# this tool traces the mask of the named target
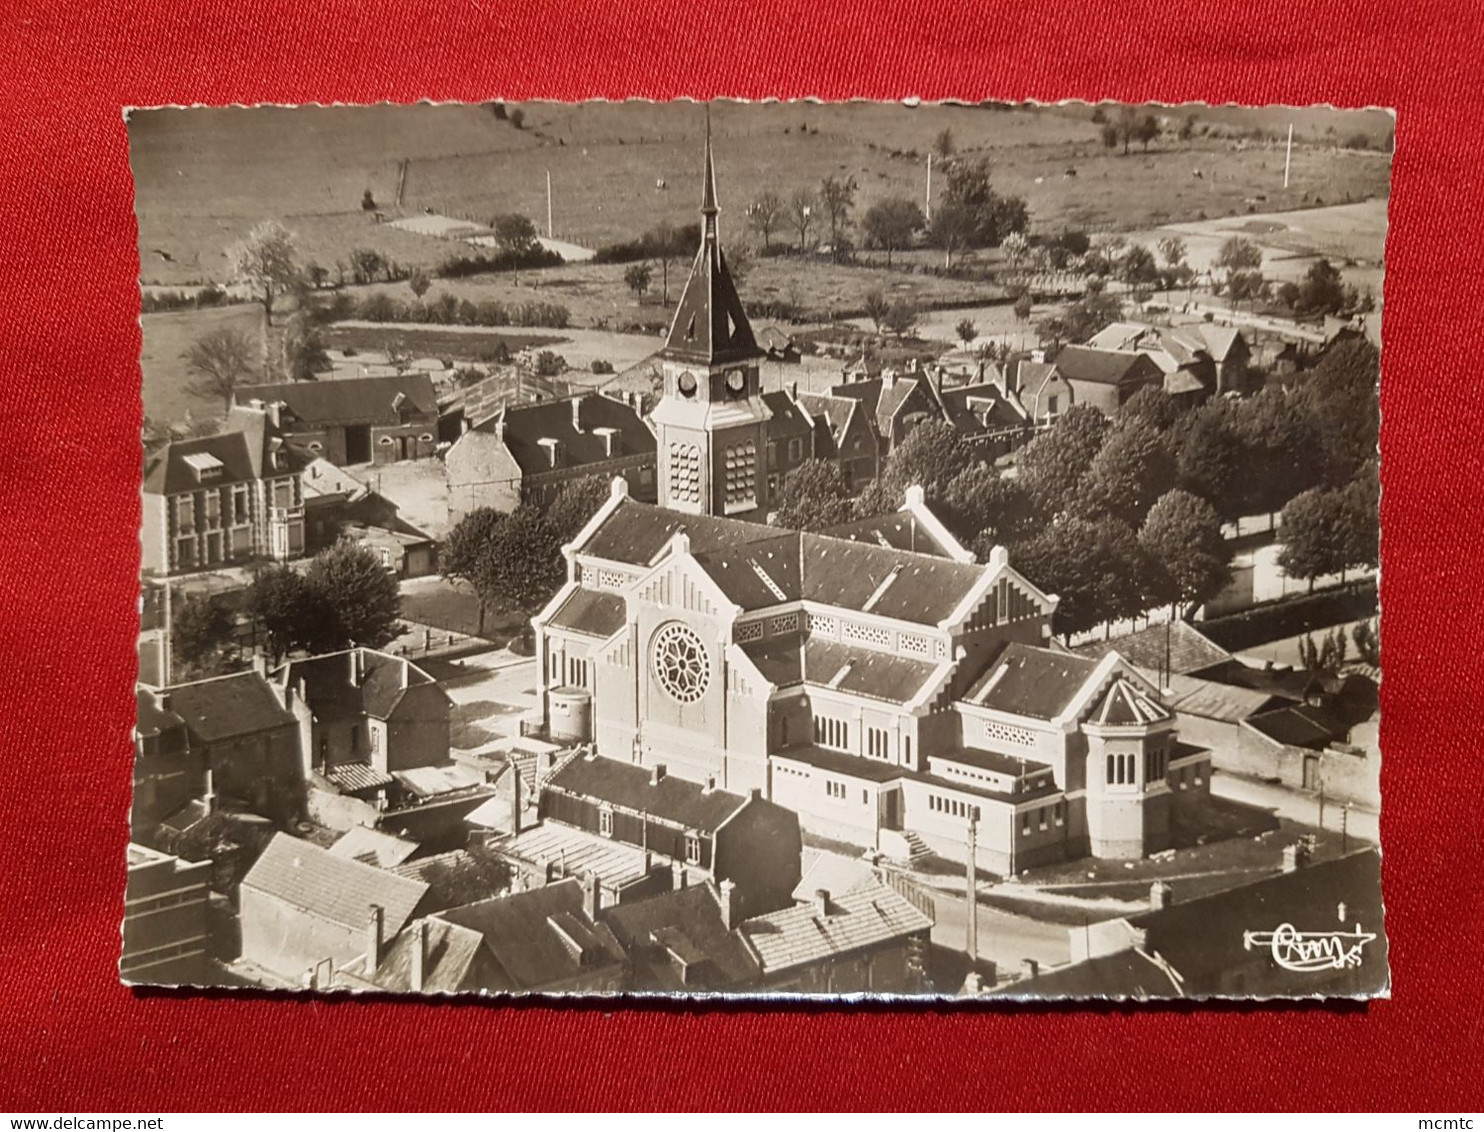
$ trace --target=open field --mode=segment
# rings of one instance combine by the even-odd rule
[[[144,415],[156,422],[182,423],[188,420],[212,419],[224,416],[224,405],[220,398],[199,396],[188,389],[193,379],[187,369],[183,355],[198,338],[222,327],[234,327],[255,340],[262,334],[263,309],[254,303],[222,307],[142,315],[141,320],[143,338],[142,361]]]
[[[327,326],[323,333],[326,347],[386,353],[389,344],[417,358],[448,358],[454,361],[493,361],[501,345],[512,355],[524,349],[551,347],[564,341],[561,332],[530,333],[519,330],[369,323],[352,321]]]
[[[695,219],[703,113],[696,104],[532,104],[521,130],[482,107],[433,106],[140,112],[129,122],[143,275],[148,282],[179,284],[224,278],[224,249],[261,218],[278,217],[299,235],[305,258],[329,267],[362,245],[405,263],[434,266],[459,245],[377,224],[360,206],[367,188],[388,217],[429,210],[482,221],[512,210],[545,221],[547,172],[552,173],[555,235],[589,247],[636,236],[662,220],[685,224]],[[1027,197],[1035,230],[1136,228],[1245,213],[1260,196],[1265,211],[1382,196],[1388,191],[1388,155],[1340,148],[1334,141],[1361,131],[1378,140],[1390,136],[1391,118],[1373,111],[1194,109],[1224,131],[1253,127],[1276,132],[1291,118],[1314,144],[1295,144],[1291,189],[1281,190],[1283,150],[1277,143],[1197,136],[1189,142],[1162,139],[1149,154],[1106,151],[1087,107],[989,108],[884,104],[722,104],[712,110],[725,235],[734,242],[742,236],[742,209],[759,191],[815,187],[826,174],[857,178],[857,216],[883,195],[924,196],[926,154],[939,130],[951,129],[960,153],[992,159],[998,189]],[[1184,118],[1183,110],[1163,112],[1173,126]],[[818,224],[810,239],[828,238]],[[774,240],[795,239],[781,228]]]

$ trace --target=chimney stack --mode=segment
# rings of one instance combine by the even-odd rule
[[[1038,976],[1039,972],[1039,965],[1038,961],[1032,958],[1024,958],[1021,962],[1021,968],[1023,976],[1027,978],[1034,978]]]
[[[736,930],[741,918],[741,903],[736,884],[731,879],[723,879],[718,883],[720,912],[724,927],[730,932]]]
[[[652,768],[650,782],[651,786],[656,786],[666,777],[667,769],[665,764],[661,763],[656,765]]]
[[[205,771],[203,798],[203,805],[208,814],[216,811],[217,798],[214,788],[214,774],[209,765]]]
[[[584,904],[586,913],[589,919],[596,923],[601,906],[601,884],[598,876],[595,872],[589,874],[584,883]]]
[[[790,400],[797,402],[798,396],[798,383],[795,381],[787,384],[787,390]]]
[[[671,868],[672,874],[672,886],[673,890],[681,890],[687,888],[687,875],[684,865],[678,862],[672,862]]]
[[[582,397],[573,398],[571,404],[572,422],[572,426],[575,432],[581,433],[582,429],[581,416],[581,411]]]
[[[827,889],[820,888],[815,890],[813,898],[813,902],[815,914],[822,918],[829,916],[829,907],[830,895]]]
[[[707,775],[703,789],[703,794],[710,794],[716,790],[716,780],[714,775]]]
[[[369,917],[366,944],[367,968],[366,973],[368,977],[372,976],[380,965],[383,955],[384,910],[381,906],[373,904],[369,908]]]
[[[1173,891],[1170,885],[1162,881],[1155,881],[1151,886],[1149,898],[1149,905],[1152,910],[1159,910],[1169,907],[1173,902]]]
[[[411,991],[416,992],[423,992],[426,980],[427,954],[427,921],[423,919],[418,921],[414,928],[413,945],[411,960]]]

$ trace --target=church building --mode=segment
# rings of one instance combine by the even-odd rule
[[[800,532],[761,524],[767,409],[759,393],[758,349],[717,240],[715,183],[707,138],[701,246],[664,349],[665,395],[653,414],[659,447],[659,506],[630,499],[625,481],[614,479],[612,496],[565,549],[568,581],[534,620],[543,720],[548,738],[730,792],[752,792],[796,812],[804,832],[901,858],[929,851],[1003,875],[1069,857],[1137,858],[1168,846],[1172,814],[1205,794],[1210,753],[1181,743],[1155,689],[1114,651],[1097,660],[1049,648],[1055,601],[1014,570],[1000,547],[986,561],[902,548],[889,541]]]

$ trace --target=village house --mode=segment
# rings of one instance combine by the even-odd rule
[[[877,376],[866,376],[864,371],[847,372],[846,381],[829,388],[830,396],[848,398],[860,402],[873,419],[883,459],[899,446],[913,427],[925,420],[942,419],[942,411],[936,393],[927,375],[917,373],[915,363],[909,371],[901,373],[891,369],[882,369]]]
[[[1098,349],[1142,352],[1153,360],[1164,375],[1164,391],[1178,400],[1197,403],[1209,396],[1248,392],[1248,370],[1252,350],[1238,329],[1210,322],[1199,322],[1173,327],[1157,327],[1137,322],[1115,322],[1088,340],[1087,346]]]
[[[763,799],[760,792],[742,794],[718,788],[715,780],[693,781],[670,775],[662,764],[648,767],[588,754],[568,758],[544,779],[538,805],[539,825],[495,846],[527,882],[543,883],[550,876],[589,874],[600,879],[603,904],[625,902],[671,888],[710,880],[735,886],[737,907],[754,913],[785,905],[799,872],[800,834],[796,815]]]
[[[1032,416],[1017,399],[1006,392],[1001,374],[997,379],[938,389],[937,395],[943,418],[967,441],[973,445],[989,460],[995,460],[1019,447],[1031,434],[1033,426]]]
[[[239,386],[234,392],[235,404],[264,409],[274,417],[274,424],[291,443],[337,466],[390,463],[434,456],[437,444],[438,404],[431,378],[426,372],[395,375]]]
[[[777,502],[783,481],[795,469],[814,456],[814,425],[798,402],[796,386],[789,389],[764,393],[762,397],[771,414],[767,427],[766,464],[766,503],[771,506]]]
[[[556,994],[597,994],[618,992],[626,987],[626,954],[607,926],[598,921],[591,888],[576,880],[564,880],[542,887],[462,905],[417,920],[339,974],[339,985],[415,993]]]
[[[1090,405],[1111,418],[1138,391],[1145,388],[1164,388],[1164,375],[1149,354],[1132,350],[1109,350],[1076,345],[1064,347],[1054,358],[1056,373],[1069,387],[1072,403]]]
[[[171,766],[182,777],[156,786],[160,806],[187,790],[193,799],[205,788],[203,775],[210,772],[211,790],[219,801],[268,816],[288,818],[301,816],[303,801],[303,776],[299,726],[281,688],[275,686],[257,669],[156,689],[140,688],[135,695],[142,707],[135,733],[136,744],[151,752],[146,773],[156,774]],[[163,733],[152,738],[150,732],[159,729]]]
[[[208,983],[211,862],[191,863],[133,842],[128,847],[121,953],[119,971],[122,982],[156,985],[188,985]]]
[[[800,392],[798,402],[812,422],[815,458],[833,460],[839,467],[848,491],[856,495],[879,474],[883,444],[870,411],[860,400],[833,394]]]
[[[192,750],[184,719],[163,705],[169,702],[160,691],[140,684],[136,689],[136,720],[134,728],[133,797],[130,822],[137,835],[151,828],[199,794],[205,781],[206,765],[202,751]]]
[[[508,512],[523,504],[545,507],[555,501],[565,484],[588,475],[624,476],[637,498],[655,498],[656,444],[653,433],[630,404],[603,394],[585,393],[571,398],[497,407],[490,419],[469,421],[470,426],[446,452],[445,462],[450,494],[450,517],[454,522],[482,506]]]
[[[708,993],[751,990],[760,973],[758,960],[738,931],[741,921],[737,887],[727,880],[717,884],[708,880],[636,901],[621,903],[600,911],[601,921],[611,930],[629,957],[631,988],[652,993]]]
[[[170,442],[146,458],[143,481],[141,545],[143,572],[170,575],[270,558],[279,561],[302,555],[306,547],[301,472],[307,460],[274,427],[266,410],[236,407],[229,413],[224,431],[218,435]]]
[[[1002,373],[1006,393],[1017,400],[1025,412],[1029,424],[1036,428],[1048,427],[1073,404],[1074,396],[1072,388],[1053,363],[1046,361],[1042,351],[1037,350],[1030,354],[1011,358],[1004,367]]]
[[[242,882],[239,891],[242,961],[287,986],[331,986],[336,971],[379,951],[383,941],[393,938],[418,914],[428,886],[354,859],[339,856],[308,841],[277,833]]]

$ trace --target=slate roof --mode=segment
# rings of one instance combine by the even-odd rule
[[[1055,365],[1061,375],[1068,380],[1110,385],[1120,385],[1127,381],[1156,376],[1160,373],[1159,368],[1145,354],[1133,351],[1096,349],[1083,346],[1067,346],[1056,356]]]
[[[192,737],[199,741],[209,743],[295,724],[295,716],[285,709],[264,677],[253,670],[165,688],[165,708],[183,720]]]
[[[856,611],[869,611],[887,617],[933,626],[946,619],[982,579],[988,567],[819,534],[789,532],[762,525],[714,517],[686,515],[625,499],[579,549],[584,555],[637,565],[650,565],[677,531],[684,530],[690,539],[691,551],[732,600],[748,609],[802,599]],[[776,596],[757,575],[754,562],[782,589],[783,597]],[[798,557],[797,567],[788,559],[796,545]]]
[[[500,843],[496,848],[501,855],[538,865],[553,862],[572,875],[597,875],[606,889],[617,890],[641,879],[648,874],[643,849],[558,823],[546,821]]]
[[[406,992],[412,989],[413,949],[421,944],[425,949],[422,993],[447,993],[479,990],[499,978],[499,972],[482,952],[484,939],[480,932],[448,922],[436,916],[430,916],[419,922],[426,925],[426,941],[419,941],[415,924],[395,938],[386,949],[381,962],[369,980],[385,990]]]
[[[747,797],[717,789],[707,791],[704,786],[667,774],[654,784],[650,768],[600,757],[579,757],[571,760],[549,777],[545,787],[592,799],[675,822],[687,828],[711,833],[750,802]]]
[[[856,520],[829,528],[821,533],[832,537],[945,558],[952,558],[952,552],[920,523],[910,511],[896,511],[869,518]]]
[[[704,882],[637,901],[617,904],[600,913],[600,920],[610,928],[636,970],[635,984],[647,991],[678,992],[724,990],[745,982],[758,975],[758,965],[741,937],[728,930],[722,916],[719,893],[712,883]]]
[[[847,398],[860,402],[867,412],[875,420],[878,432],[883,436],[891,436],[893,423],[897,415],[914,393],[919,393],[922,404],[921,412],[936,416],[937,405],[930,391],[931,387],[925,377],[898,374],[889,380],[879,377],[849,381],[830,387],[830,395],[836,398]]]
[[[243,887],[272,897],[349,929],[362,930],[368,925],[370,906],[377,905],[383,908],[383,929],[387,936],[397,933],[407,923],[429,886],[397,876],[391,872],[338,856],[311,843],[278,832],[241,883]]]
[[[562,629],[606,640],[625,624],[626,610],[624,598],[612,592],[580,589],[575,590],[547,622],[549,627]]]
[[[746,920],[739,929],[756,954],[765,976],[888,944],[932,929],[932,920],[889,887],[879,884],[828,896],[826,912],[822,916],[812,901]]]
[[[1265,709],[1286,702],[1265,692],[1244,688],[1183,674],[1177,673],[1168,680],[1170,688],[1169,706],[1178,713],[1196,715],[1224,722],[1237,722]]]
[[[170,494],[242,482],[299,472],[309,464],[310,456],[288,444],[271,427],[264,411],[234,406],[229,412],[221,432],[217,435],[170,442],[146,458],[142,490],[147,494]],[[203,482],[192,465],[192,457],[211,456],[222,464],[222,472]]]
[[[762,399],[772,414],[768,427],[768,437],[773,440],[786,440],[793,437],[808,436],[811,431],[810,423],[792,397],[784,391],[772,391],[762,393]]]
[[[846,435],[857,411],[866,412],[855,399],[829,394],[801,392],[798,397],[798,403],[811,415],[822,434],[821,438],[829,442],[829,450],[816,452],[817,457],[837,456],[839,446]]]
[[[1094,642],[1072,648],[1072,653],[1098,661],[1113,647],[1130,663],[1141,669],[1159,670],[1165,666],[1167,629],[1171,673],[1188,673],[1231,660],[1233,655],[1218,646],[1194,627],[1181,620],[1175,620],[1167,625],[1153,625],[1134,633],[1109,642]]]
[[[943,390],[940,399],[949,422],[960,432],[974,434],[997,428],[1015,428],[1027,424],[1026,412],[1008,399],[998,385],[990,382]]]
[[[315,428],[349,425],[397,426],[404,423],[406,413],[435,418],[439,409],[431,377],[425,373],[410,373],[396,376],[353,378],[238,386],[233,396],[240,405],[256,399],[267,403],[282,402],[291,416],[282,417],[283,428],[293,432],[299,424]],[[402,412],[393,404],[398,395],[403,397]]]
[[[1111,684],[1098,706],[1094,708],[1090,716],[1090,722],[1105,726],[1145,726],[1170,719],[1170,712],[1127,679],[1118,679]]]
[[[328,850],[334,856],[354,860],[384,868],[389,868],[401,864],[419,849],[417,843],[401,839],[380,831],[361,826],[354,826],[343,834]]]
[[[1097,667],[1098,661],[1012,642],[1005,648],[970,689],[964,699],[972,704],[1037,719],[1052,720],[1067,708]]]
[[[1065,998],[1085,998],[1142,999],[1182,997],[1182,984],[1169,968],[1145,952],[1129,948],[1108,955],[1043,972],[1032,978],[1018,981],[990,992],[991,997],[1048,999]]]
[[[1318,750],[1335,741],[1343,741],[1349,730],[1341,716],[1328,708],[1302,703],[1292,703],[1248,717],[1245,723],[1261,734],[1281,744]]]
[[[477,934],[505,977],[504,985],[484,988],[535,991],[574,978],[587,969],[624,963],[624,953],[610,929],[589,919],[584,909],[585,894],[578,880],[566,880],[535,889],[482,901],[439,913],[442,920]]]
[[[772,751],[770,758],[797,761],[827,772],[871,782],[882,783],[892,782],[912,775],[905,767],[884,761],[850,754],[812,745],[796,745]]]
[[[366,648],[359,648],[290,662],[278,669],[274,678],[280,685],[295,686],[303,680],[305,700],[320,720],[351,719],[366,715],[385,720],[395,711],[409,688],[435,684],[430,676],[410,661]],[[351,684],[351,664],[358,653],[363,665],[363,675],[359,686]],[[446,703],[448,696],[440,688],[439,694]]]
[[[938,675],[939,663],[861,648],[847,643],[817,638],[773,641],[744,646],[744,650],[765,678],[781,688],[803,683],[827,687],[896,704],[908,703]]]
[[[503,413],[504,443],[523,473],[532,474],[552,469],[549,448],[538,443],[544,438],[559,442],[558,468],[570,469],[638,455],[653,455],[656,451],[655,436],[631,406],[602,394],[586,393],[577,397],[508,406]],[[608,453],[606,437],[595,430],[602,428],[615,430],[612,457]],[[492,432],[495,425],[491,422],[480,426],[479,432]],[[577,402],[578,424],[573,423],[573,401]]]

